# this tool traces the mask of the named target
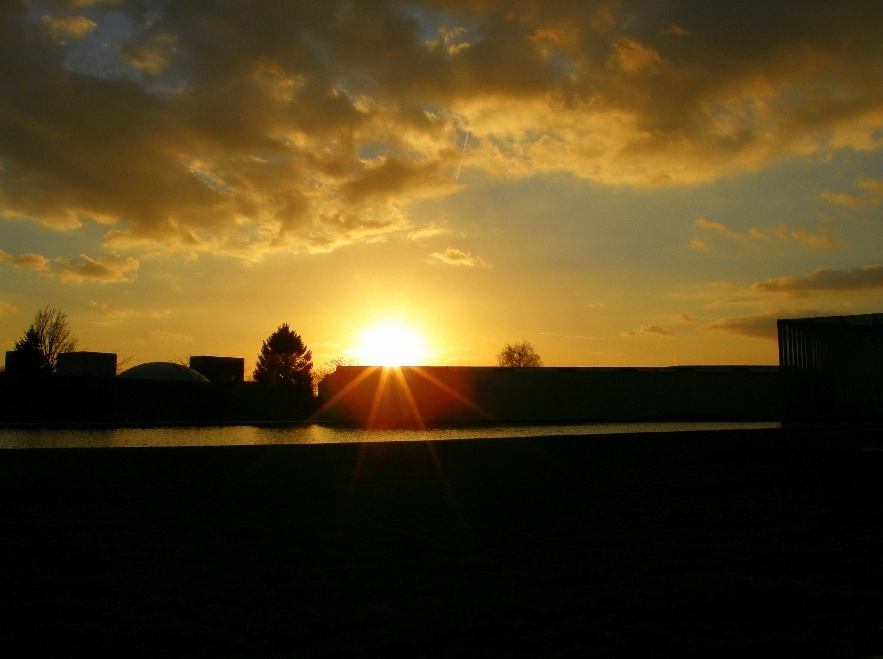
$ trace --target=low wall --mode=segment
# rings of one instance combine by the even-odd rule
[[[735,420],[781,420],[781,404],[779,368],[768,366],[663,367],[659,368],[509,368],[487,367],[340,367],[320,383],[320,397],[324,403],[321,420],[375,427],[403,427],[483,422],[548,423],[682,419]]]

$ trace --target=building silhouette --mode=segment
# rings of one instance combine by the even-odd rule
[[[117,353],[112,353],[81,351],[61,353],[57,357],[56,375],[65,376],[110,377],[115,377],[117,369]]]
[[[198,355],[189,357],[190,368],[200,373],[213,383],[238,383],[244,382],[245,358]]]
[[[783,390],[783,411],[786,419],[803,420],[822,419],[883,419],[883,314],[864,314],[859,315],[820,317],[778,320],[779,357]]]
[[[574,423],[598,421],[725,420],[779,420],[781,412],[779,369],[775,366],[707,366],[599,368],[587,367],[548,367],[526,368],[490,367],[401,367],[343,366],[320,381],[319,392],[323,407],[321,420],[370,427],[413,427],[465,423]]]

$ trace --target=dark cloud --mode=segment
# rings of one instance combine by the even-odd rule
[[[883,265],[868,265],[849,270],[819,269],[806,276],[786,277],[771,279],[751,285],[753,290],[765,293],[783,293],[794,296],[804,296],[816,292],[850,292],[883,288]]]
[[[722,319],[708,325],[704,329],[727,333],[754,339],[767,340],[777,340],[777,319],[831,315],[830,313],[813,310],[780,310],[759,315],[744,317]]]
[[[883,110],[883,14],[874,2],[745,2],[732,7],[720,3],[430,0],[421,3],[304,1],[294,2],[95,2],[47,2],[37,18],[27,2],[4,3],[0,13],[0,213],[71,230],[89,218],[113,227],[107,242],[120,246],[147,242],[257,256],[269,248],[325,249],[409,229],[405,205],[414,198],[451,191],[465,131],[472,136],[464,161],[493,175],[511,177],[563,170],[598,182],[649,185],[692,183],[788,157],[839,148],[880,149]]]
[[[775,340],[777,336],[777,314],[764,314],[756,316],[722,319],[708,325],[706,329],[727,333],[750,338]]]
[[[131,257],[122,257],[115,254],[94,258],[82,254],[79,260],[61,257],[50,259],[38,254],[26,253],[15,257],[5,252],[0,251],[0,263],[8,263],[16,268],[29,270],[57,278],[63,281],[77,283],[85,281],[93,281],[107,283],[125,283],[133,281],[137,275],[140,265],[138,260]]]

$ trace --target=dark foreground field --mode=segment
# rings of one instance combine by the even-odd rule
[[[0,648],[21,643],[33,653],[73,656],[98,651],[131,656],[496,657],[501,656],[866,657],[883,653],[883,439],[880,432],[802,433],[771,430],[391,444],[205,448],[0,451]]]

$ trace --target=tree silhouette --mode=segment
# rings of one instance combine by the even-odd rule
[[[14,348],[15,357],[14,366],[14,371],[21,373],[44,374],[48,375],[52,373],[52,369],[40,346],[40,340],[37,330],[32,326],[26,330],[24,337],[15,343]]]
[[[66,314],[55,307],[48,306],[38,312],[22,338],[15,344],[16,360],[16,370],[39,373],[52,373],[56,370],[58,354],[74,351],[78,342],[69,326]]]
[[[312,353],[303,342],[301,337],[290,329],[288,324],[284,323],[264,341],[253,374],[254,381],[263,384],[285,385],[294,386],[307,392],[312,393]]]
[[[502,367],[539,367],[543,365],[542,360],[533,347],[528,341],[524,340],[519,343],[511,344],[507,343],[501,352],[497,354],[498,365]]]

